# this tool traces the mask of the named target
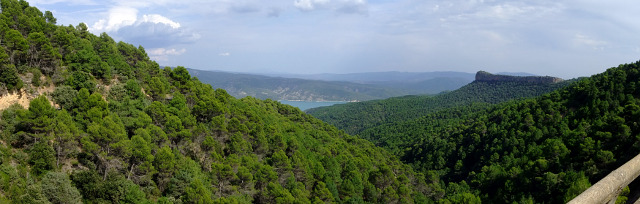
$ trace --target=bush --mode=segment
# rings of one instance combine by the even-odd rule
[[[81,196],[78,190],[72,185],[71,181],[68,176],[64,173],[60,172],[49,172],[43,176],[41,184],[43,193],[50,202],[55,204],[60,203],[81,203]]]

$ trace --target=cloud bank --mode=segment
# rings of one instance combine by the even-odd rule
[[[256,72],[330,72],[343,73],[369,71],[424,71],[447,70],[474,72],[481,68],[491,72],[512,71],[566,77],[585,76],[601,72],[607,67],[635,60],[640,56],[640,21],[640,14],[632,3],[620,1],[613,2],[568,0],[564,1],[544,0],[536,1],[514,0],[396,0],[392,1],[342,0],[137,0],[50,0],[30,0],[44,10],[53,10],[60,24],[75,24],[86,22],[94,33],[106,32],[115,39],[141,45],[153,52],[154,59],[196,68]]]

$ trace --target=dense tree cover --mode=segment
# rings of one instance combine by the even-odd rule
[[[640,61],[610,69],[603,73],[579,80],[566,87],[535,98],[512,101],[488,107],[477,106],[459,107],[433,113],[423,117],[380,126],[363,131],[360,135],[390,150],[404,161],[411,164],[416,171],[435,175],[449,185],[467,185],[471,193],[490,203],[553,203],[566,202],[640,152],[640,127],[638,123],[640,111],[640,90],[638,86],[640,78]]]
[[[402,121],[415,119],[443,110],[455,107],[468,106],[473,103],[495,104],[513,99],[520,98],[538,96],[568,85],[573,81],[549,84],[545,83],[513,82],[502,81],[492,82],[475,81],[455,91],[443,93],[435,96],[408,96],[356,103],[339,104],[333,106],[323,107],[307,110],[308,113],[351,134],[358,134],[367,129],[386,124],[396,123]]]
[[[292,203],[424,203],[443,198],[444,188],[436,177],[427,179],[386,151],[365,140],[351,136],[292,107],[270,100],[263,101],[251,97],[236,99],[220,89],[215,90],[193,77],[182,67],[162,69],[148,57],[143,48],[120,42],[116,43],[106,33],[96,36],[88,32],[85,23],[74,26],[55,26],[56,20],[50,12],[43,13],[23,0],[1,0],[0,38],[5,55],[0,52],[3,86],[16,90],[26,72],[40,72],[46,83],[57,85],[50,97],[42,95],[32,101],[26,109],[17,104],[3,111],[0,120],[0,202],[23,203]]]

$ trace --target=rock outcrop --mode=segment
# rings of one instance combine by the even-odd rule
[[[538,83],[545,84],[556,83],[564,81],[563,79],[555,77],[547,76],[517,76],[499,75],[495,75],[488,72],[482,71],[478,71],[475,78],[476,81],[493,82],[499,81],[510,82],[519,82]]]

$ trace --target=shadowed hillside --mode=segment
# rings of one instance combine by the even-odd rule
[[[307,110],[308,113],[351,134],[357,134],[366,129],[380,125],[418,118],[438,111],[453,107],[466,106],[475,103],[495,104],[514,99],[538,96],[565,86],[571,83],[571,81],[552,83],[540,82],[536,80],[540,77],[521,77],[497,75],[491,75],[496,79],[507,79],[505,80],[477,80],[454,91],[444,93],[434,96],[408,96],[379,100],[356,103],[341,104],[328,107],[323,107]],[[485,76],[484,72],[479,72],[478,75]],[[523,79],[526,81],[517,81],[512,79]],[[532,81],[529,79],[537,79]]]
[[[185,67],[160,68],[156,62],[150,60],[143,47],[115,41],[104,32],[98,36],[91,34],[83,22],[77,26],[58,26],[51,12],[43,12],[21,0],[1,0],[0,29],[0,99],[25,94],[24,99],[32,99],[27,108],[14,104],[3,110],[0,116],[0,203],[343,203],[423,203],[442,198],[442,188],[437,180],[427,180],[388,152],[364,140],[351,136],[292,107],[272,100],[261,100],[251,97],[236,99],[221,89],[215,89],[191,76]]]

